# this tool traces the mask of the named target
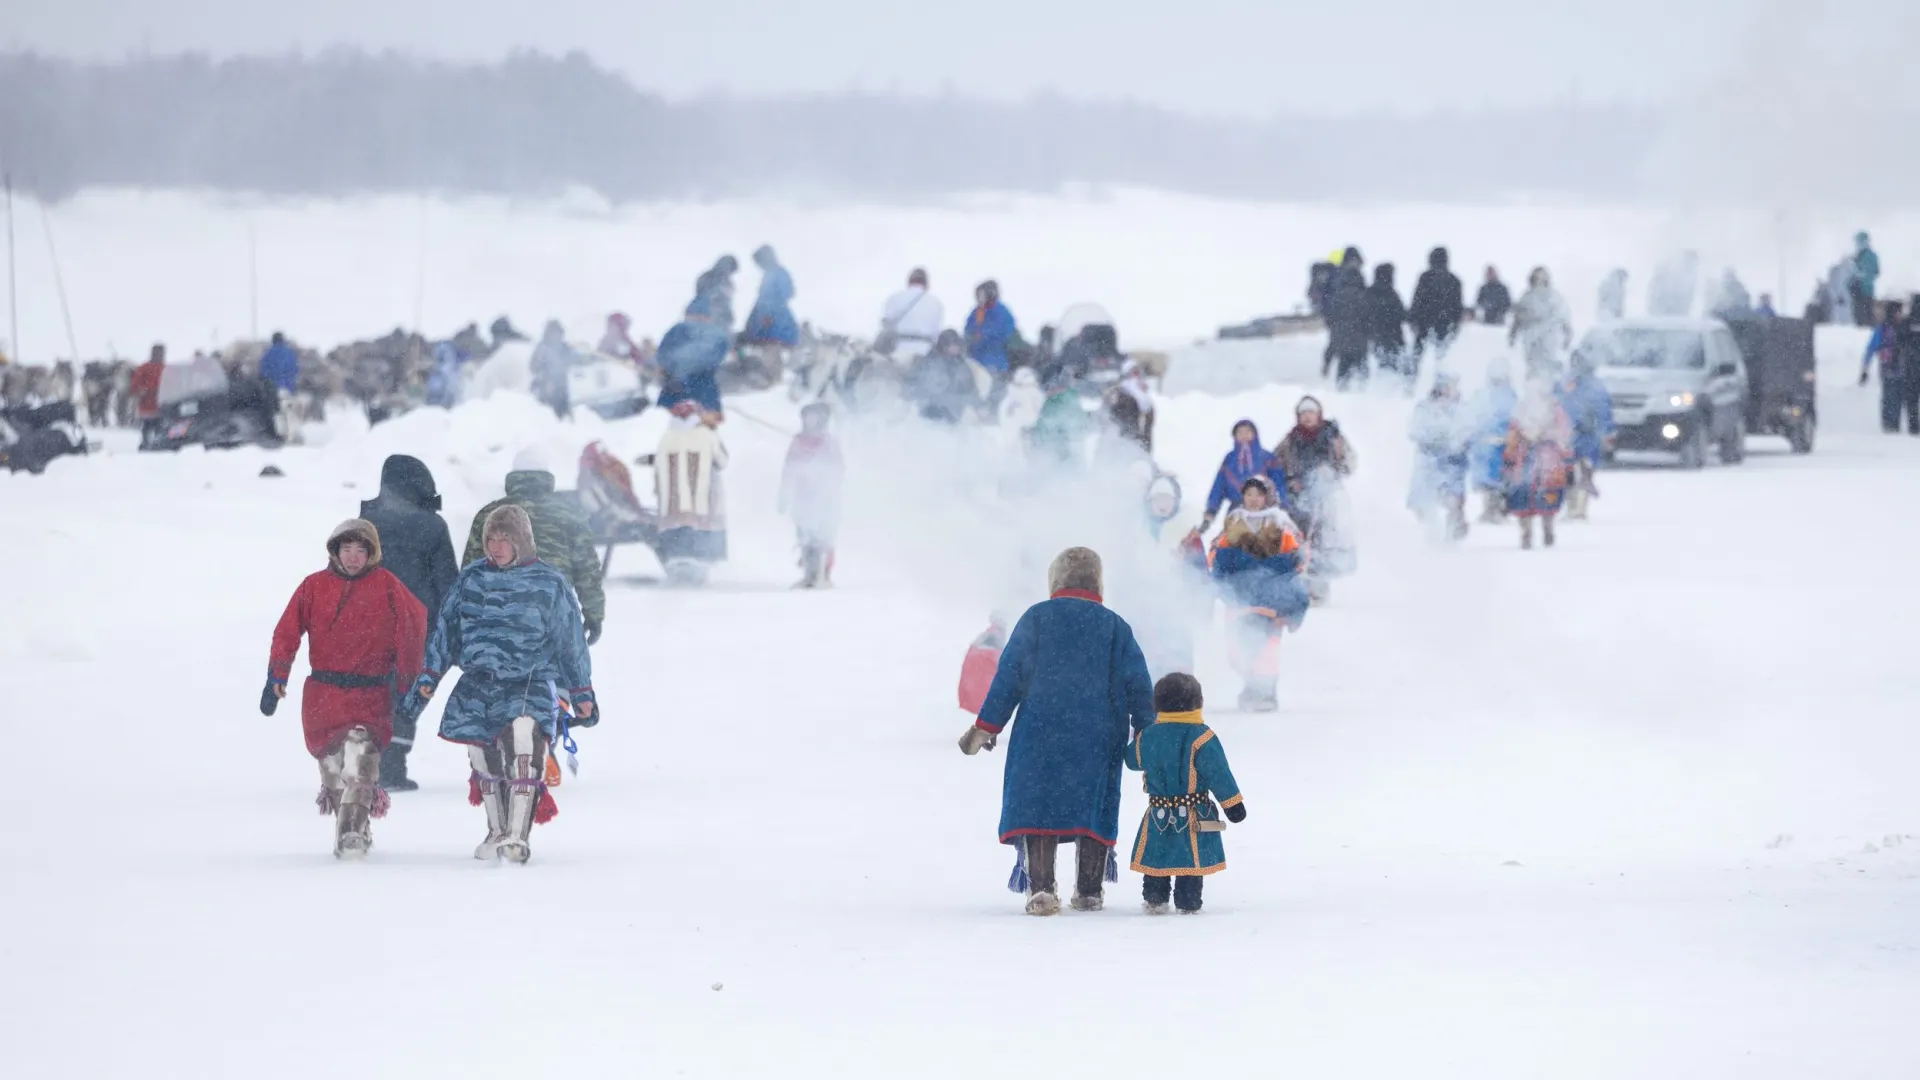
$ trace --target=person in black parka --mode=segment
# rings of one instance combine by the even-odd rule
[[[1406,350],[1405,326],[1408,312],[1397,291],[1394,264],[1381,263],[1376,266],[1373,284],[1367,291],[1367,319],[1368,337],[1376,371],[1403,373]]]
[[[1436,364],[1443,360],[1457,333],[1463,317],[1463,287],[1459,277],[1449,270],[1449,251],[1444,247],[1436,247],[1430,252],[1428,268],[1417,281],[1409,311],[1414,338],[1407,374],[1410,383],[1416,377],[1425,349],[1431,344],[1435,350]]]
[[[1358,249],[1350,247],[1346,250],[1329,286],[1325,320],[1329,333],[1329,357],[1335,369],[1336,384],[1343,389],[1366,383],[1368,372],[1368,290],[1362,256]]]
[[[362,502],[359,516],[373,525],[378,533],[383,564],[427,610],[430,618],[437,615],[460,570],[448,527],[439,512],[441,501],[431,472],[421,460],[407,455],[391,455],[383,464],[379,496]],[[379,785],[389,791],[414,791],[419,785],[407,777],[406,759],[415,738],[415,719],[396,707],[393,723],[393,737],[380,758]]]

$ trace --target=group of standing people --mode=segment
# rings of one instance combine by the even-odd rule
[[[1920,435],[1920,293],[1915,293],[1907,306],[1898,301],[1887,301],[1867,343],[1859,379],[1860,385],[1866,386],[1876,369],[1880,384],[1881,427],[1885,433],[1896,433],[1901,430],[1903,417],[1908,434]]]
[[[1323,362],[1323,376],[1331,374],[1342,389],[1364,386],[1373,371],[1399,380],[1410,395],[1427,349],[1443,359],[1465,317],[1462,283],[1449,267],[1450,255],[1445,247],[1434,247],[1413,291],[1411,303],[1402,302],[1397,289],[1395,265],[1387,262],[1376,266],[1371,284],[1366,281],[1363,256],[1357,247],[1347,247],[1337,260],[1319,267],[1309,293],[1316,309],[1322,312],[1330,336]],[[1411,347],[1406,334],[1412,328]]]

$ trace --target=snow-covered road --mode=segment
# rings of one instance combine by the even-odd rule
[[[595,673],[605,712],[524,872],[475,864],[464,756],[434,743],[414,755],[423,791],[397,798],[364,865],[335,864],[291,706],[269,720],[254,711],[272,619],[394,449],[421,453],[438,473],[458,535],[522,443],[579,444],[529,405],[498,401],[279,454],[284,479],[257,478],[265,454],[103,455],[0,481],[6,601],[0,623],[0,731],[27,769],[13,779],[0,988],[0,1061],[17,1077],[1090,1076],[1184,1069],[1255,1075],[1383,1077],[1902,1077],[1920,1072],[1909,1020],[1920,1008],[1920,746],[1911,624],[1920,440],[1874,433],[1870,393],[1845,385],[1859,345],[1846,333],[1824,340],[1822,444],[1810,458],[1758,441],[1746,465],[1694,474],[1641,462],[1605,473],[1593,523],[1565,526],[1559,548],[1522,553],[1508,529],[1478,530],[1457,550],[1428,547],[1404,511],[1406,403],[1381,397],[1327,396],[1357,444],[1362,570],[1286,644],[1278,716],[1212,713],[1250,806],[1199,919],[1146,919],[1126,872],[1103,914],[1029,920],[1002,886],[1012,859],[994,841],[1000,759],[960,757],[952,687],[961,652],[991,607],[986,539],[1021,527],[938,505],[941,458],[857,433],[839,590],[792,594],[787,534],[770,506],[783,436],[791,406],[752,398],[730,424],[735,560],[707,591],[658,589],[644,553],[621,553]],[[1275,385],[1226,396],[1179,394],[1162,403],[1159,459],[1187,480],[1190,518],[1236,417],[1252,414],[1277,438],[1299,390]],[[653,439],[646,419],[586,427],[629,458]],[[1199,671],[1216,703],[1236,690],[1210,634]],[[1129,783],[1123,831],[1143,801]]]

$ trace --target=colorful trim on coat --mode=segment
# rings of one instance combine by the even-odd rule
[[[1071,598],[1083,600],[1099,604],[1104,604],[1101,594],[1088,590],[1072,588],[1056,590],[1050,594],[1050,599]]]
[[[1155,723],[1169,723],[1199,725],[1204,724],[1201,709],[1182,712],[1164,712],[1156,713]]]
[[[1098,835],[1090,830],[1081,828],[1067,829],[1043,829],[1033,828],[1012,830],[1000,835],[1000,842],[1005,844],[1016,838],[1024,838],[1030,836],[1048,836],[1060,838],[1089,838],[1109,848],[1117,846],[1117,838],[1109,839]]]
[[[1220,808],[1223,810],[1241,805],[1244,801],[1244,797],[1240,793],[1219,803]]]

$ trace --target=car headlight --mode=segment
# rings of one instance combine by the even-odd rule
[[[1683,408],[1690,407],[1694,401],[1694,394],[1690,392],[1675,393],[1669,397],[1669,402],[1670,406]]]
[[[1675,424],[1669,423],[1662,427],[1661,432],[1662,436],[1668,440],[1673,440],[1678,439],[1681,433],[1679,426]]]

